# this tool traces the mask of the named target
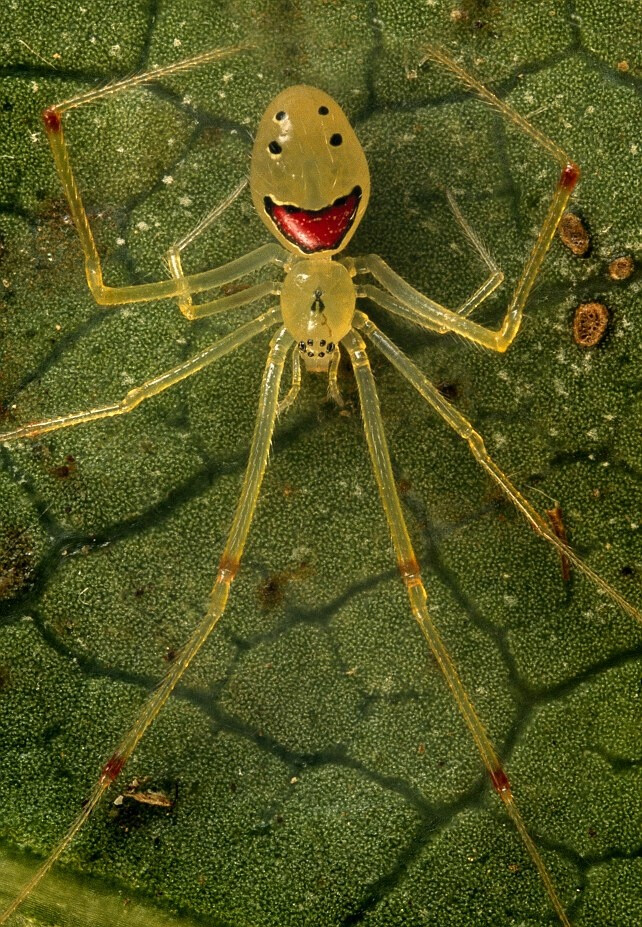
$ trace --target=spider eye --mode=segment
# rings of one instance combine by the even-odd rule
[[[323,105],[319,107],[318,111],[319,115],[328,115],[329,111],[328,107]]]
[[[330,138],[329,141],[331,145],[336,147],[341,145],[343,140],[342,135],[338,133],[334,133]]]
[[[278,155],[282,152],[282,148],[280,144],[276,141],[271,141],[268,146],[269,152],[273,155]]]
[[[285,111],[280,111],[275,114],[275,117],[274,117],[276,121],[282,121],[286,116],[286,115]]]

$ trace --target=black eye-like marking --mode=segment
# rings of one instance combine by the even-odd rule
[[[328,107],[323,105],[319,107],[318,111],[319,115],[328,115],[329,111]]]
[[[268,146],[269,152],[274,155],[278,155],[282,152],[282,148],[280,144],[275,141],[271,141]]]
[[[276,121],[282,121],[285,117],[286,119],[286,115],[285,111],[280,111],[275,114],[275,117],[274,117]]]
[[[330,137],[329,141],[331,145],[336,147],[341,145],[343,140],[341,133],[335,133]]]

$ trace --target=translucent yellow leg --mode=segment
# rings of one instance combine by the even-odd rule
[[[355,317],[355,324],[422,396],[468,444],[474,457],[533,528],[537,534],[549,542],[581,572],[586,576],[627,614],[642,623],[642,614],[615,589],[585,563],[556,533],[512,483],[487,452],[483,439],[467,419],[452,406],[414,363],[369,319],[359,311]]]
[[[173,277],[182,282],[182,289],[178,298],[179,308],[184,315],[191,320],[207,317],[244,305],[268,295],[278,295],[280,288],[268,281],[251,287],[239,288],[238,291],[195,306],[190,289],[183,272],[180,253],[205,231],[225,212],[244,190],[249,182],[245,177],[222,202],[218,204],[185,236],[177,242],[168,250],[167,257],[168,266]]]
[[[299,355],[297,350],[293,350],[292,355],[292,379],[290,388],[285,396],[279,403],[277,410],[279,416],[285,413],[295,401],[300,390],[301,384],[301,365]]]
[[[362,338],[353,330],[342,341],[350,356],[359,393],[366,437],[377,484],[391,533],[399,570],[406,587],[413,615],[420,628],[468,727],[490,779],[536,868],[553,908],[564,927],[571,926],[543,860],[527,830],[514,799],[509,781],[496,752],[465,690],[454,665],[428,612],[426,592],[420,574],[420,569],[407,530],[395,484],[374,380]]]
[[[280,309],[275,307],[250,322],[245,324],[188,360],[130,390],[123,399],[115,403],[79,412],[64,414],[19,427],[12,431],[0,433],[0,444],[23,438],[32,438],[42,434],[100,419],[126,414],[138,406],[142,401],[158,394],[195,373],[234,350],[255,336],[275,325],[280,316]]]
[[[330,396],[341,409],[344,405],[344,401],[338,385],[338,372],[340,361],[340,347],[338,344],[330,362],[328,374],[328,391]]]
[[[559,180],[543,224],[510,300],[502,324],[498,330],[490,330],[451,310],[423,295],[397,274],[378,255],[368,255],[358,260],[358,273],[371,273],[387,292],[368,284],[360,288],[360,295],[366,296],[385,308],[431,330],[451,331],[492,350],[504,352],[513,341],[519,329],[526,301],[580,173],[578,166],[569,159],[565,152],[511,107],[502,101],[439,49],[427,49],[421,64],[429,60],[450,72],[517,127],[521,129],[556,159],[561,168]]]
[[[101,305],[113,305],[174,297],[183,298],[185,293],[195,293],[227,283],[271,263],[282,265],[287,256],[285,249],[275,243],[264,246],[240,258],[213,270],[176,279],[129,286],[109,287],[104,285],[100,258],[71,164],[68,147],[65,141],[61,117],[65,112],[161,78],[231,56],[252,47],[246,44],[214,50],[176,63],[140,74],[79,95],[45,110],[43,119],[57,171],[66,195],[84,254],[88,285],[96,301]],[[211,224],[214,218],[205,217],[204,224]]]
[[[277,411],[280,383],[287,353],[293,342],[286,330],[282,328],[272,341],[263,379],[261,394],[249,458],[240,497],[205,615],[177,656],[161,683],[148,698],[134,723],[121,740],[114,752],[104,765],[89,798],[68,831],[20,893],[0,915],[0,925],[4,924],[37,886],[64,852],[86,822],[104,794],[120,773],[148,728],[156,718],[193,659],[210,635],[224,612],[231,584],[237,571],[257,502],[263,477],[267,464]]]
[[[486,247],[477,234],[471,227],[462,212],[453,194],[447,190],[446,194],[451,210],[466,236],[490,271],[490,274],[480,287],[459,306],[456,311],[460,316],[467,317],[504,282],[504,274],[498,267]]]

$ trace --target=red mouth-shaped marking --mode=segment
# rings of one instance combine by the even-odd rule
[[[283,235],[306,253],[337,249],[352,225],[357,212],[362,192],[360,187],[356,186],[350,194],[340,197],[329,206],[319,210],[305,210],[293,205],[275,203],[267,195],[264,200],[266,211]]]

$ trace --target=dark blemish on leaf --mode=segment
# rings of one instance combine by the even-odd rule
[[[178,653],[177,649],[172,647],[168,647],[163,657],[164,661],[168,663],[172,663],[176,658]]]
[[[13,597],[29,583],[34,567],[33,559],[34,555],[32,543],[26,533],[15,528],[10,528],[0,542],[0,599]]]
[[[122,799],[121,804],[128,799],[138,803],[166,809],[171,809],[175,802],[161,789],[146,787],[150,781],[149,776],[141,779],[135,778],[125,788],[121,796],[118,797]]]
[[[259,586],[258,593],[262,609],[267,611],[279,606],[283,601],[286,589],[290,582],[302,580],[310,576],[313,570],[305,561],[296,566],[273,574],[265,579]]]
[[[2,108],[4,112],[10,112],[14,109],[14,104],[7,100],[3,102]]]
[[[553,508],[545,510],[554,532],[558,539],[566,546],[568,546],[567,536],[565,526],[563,521],[561,508],[558,505]],[[571,575],[570,562],[568,558],[564,553],[560,551],[561,571],[564,582],[569,582]]]
[[[626,565],[620,569],[620,574],[624,577],[628,578],[635,575],[635,570],[631,565]]]
[[[397,489],[400,495],[405,496],[412,489],[412,483],[406,479],[402,479],[397,482]]]
[[[52,468],[51,472],[56,477],[63,480],[73,475],[76,470],[76,465],[75,458],[69,453],[65,458],[65,462],[59,466]]]
[[[585,256],[590,252],[591,242],[590,236],[585,224],[580,216],[573,212],[566,212],[561,219],[559,227],[559,236],[565,246],[574,254],[578,256]]]
[[[443,381],[437,385],[437,388],[443,397],[452,402],[458,398],[460,393],[459,387],[457,383],[448,381]]]
[[[611,279],[618,281],[624,280],[631,276],[635,268],[635,264],[633,258],[627,255],[615,258],[608,264],[608,272]]]
[[[0,692],[6,690],[9,686],[11,682],[11,676],[9,668],[4,666],[0,664]]]
[[[607,328],[609,319],[609,313],[607,308],[604,304],[597,302],[582,303],[576,308],[573,321],[573,336],[577,345],[583,347],[592,347],[598,344],[603,338]]]

